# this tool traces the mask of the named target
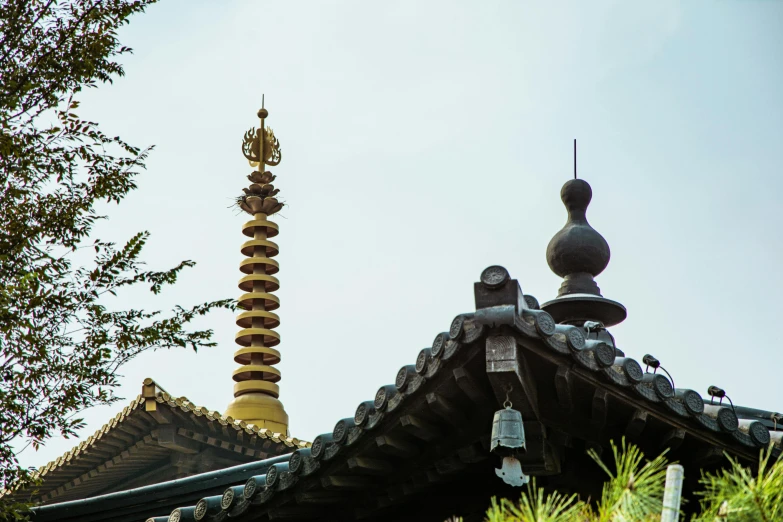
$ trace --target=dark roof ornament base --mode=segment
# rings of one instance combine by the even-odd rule
[[[541,305],[541,309],[549,313],[557,323],[562,324],[582,325],[587,321],[599,321],[606,327],[610,327],[620,323],[627,317],[627,310],[623,305],[615,301],[599,296],[587,294],[569,294],[550,301]]]

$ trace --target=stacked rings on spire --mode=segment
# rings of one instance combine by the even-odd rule
[[[278,245],[267,238],[276,236],[279,232],[278,225],[268,220],[264,213],[256,213],[253,219],[242,226],[243,235],[253,238],[242,244],[241,253],[248,258],[241,262],[240,269],[246,275],[239,280],[239,289],[245,292],[238,298],[238,306],[245,311],[238,315],[236,323],[241,329],[236,335],[235,342],[242,347],[234,353],[234,361],[242,365],[233,372],[233,378],[236,383],[234,389],[236,396],[246,393],[259,392],[278,397],[279,391],[277,384],[281,377],[280,372],[273,366],[280,362],[280,352],[273,348],[280,343],[280,335],[274,330],[280,323],[278,315],[272,312],[280,306],[279,298],[274,294],[279,288],[279,280],[271,274],[278,273],[279,265],[273,258],[279,254]]]

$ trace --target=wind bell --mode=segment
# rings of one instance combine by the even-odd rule
[[[497,476],[511,486],[520,487],[529,482],[530,477],[523,473],[517,455],[526,451],[526,446],[523,422],[521,413],[513,409],[509,396],[512,387],[508,386],[506,390],[506,398],[503,404],[504,408],[495,412],[493,421],[490,451],[503,458],[502,467],[495,470]]]

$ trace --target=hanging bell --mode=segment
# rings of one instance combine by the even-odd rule
[[[526,446],[523,422],[521,413],[508,406],[503,409],[495,412],[492,427],[490,451],[503,457],[511,456],[525,452]]]
[[[492,430],[490,451],[504,458],[501,469],[495,469],[496,475],[509,485],[516,487],[520,487],[529,482],[529,477],[522,472],[521,464],[516,457],[519,453],[524,453],[526,449],[523,421],[521,413],[511,408],[510,401],[507,396],[504,409],[497,411],[494,416]]]

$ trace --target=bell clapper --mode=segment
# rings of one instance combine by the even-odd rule
[[[521,487],[529,482],[530,477],[522,473],[521,464],[515,457],[504,457],[501,468],[495,470],[496,475],[502,479],[506,483],[515,487]]]

